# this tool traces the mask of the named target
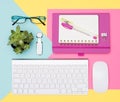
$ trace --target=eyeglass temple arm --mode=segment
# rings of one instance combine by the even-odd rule
[[[40,22],[44,25],[46,24],[39,19]]]
[[[12,25],[15,25],[13,24],[17,23],[18,20],[20,20],[18,18],[15,22],[14,21]]]

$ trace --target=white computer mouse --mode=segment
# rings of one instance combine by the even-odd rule
[[[108,90],[108,67],[106,63],[102,61],[98,61],[94,63],[93,68],[93,88],[95,92],[102,92],[100,93],[105,92]]]

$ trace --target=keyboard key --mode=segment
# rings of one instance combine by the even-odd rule
[[[13,88],[18,88],[18,84],[13,84]]]
[[[29,89],[28,92],[30,94],[34,94],[34,90],[33,89]]]
[[[22,81],[19,79],[14,79],[14,83],[20,83]]]
[[[22,89],[18,89],[18,94],[22,94]]]
[[[22,89],[23,89],[23,84],[19,84],[19,88]]]
[[[17,94],[17,89],[13,88],[15,89],[12,90],[13,94]]]
[[[26,89],[29,88],[29,84],[24,84],[24,88]]]
[[[28,92],[27,88],[26,90],[25,88],[23,91],[23,94],[27,94]]]
[[[66,89],[61,89],[60,92],[62,94],[66,94],[66,92],[67,94]]]
[[[57,89],[39,89],[34,92],[37,94],[59,94],[59,90]]]

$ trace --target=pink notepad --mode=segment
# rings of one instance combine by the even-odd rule
[[[110,50],[110,17],[109,13],[105,12],[107,13],[88,12],[82,12],[82,10],[48,10],[48,14],[51,16],[52,20],[51,23],[48,18],[48,28],[50,27],[52,35],[52,44],[53,52],[56,53],[74,53],[78,54],[89,53],[108,53]],[[67,19],[69,23],[66,24],[71,24],[72,22],[72,27],[76,26],[79,28],[76,30],[75,28],[71,30],[66,28],[62,25],[60,19],[62,18]],[[85,30],[82,30],[85,31],[92,32],[91,37],[90,36],[86,36],[82,31],[80,32],[78,31],[80,27],[80,30],[81,28]],[[93,39],[93,36],[97,36],[97,39]]]

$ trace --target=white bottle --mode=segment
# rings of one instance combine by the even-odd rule
[[[37,55],[42,55],[43,51],[43,45],[42,38],[43,34],[41,33],[37,33],[37,36],[36,36],[38,39],[37,44],[36,42],[37,48]]]

